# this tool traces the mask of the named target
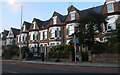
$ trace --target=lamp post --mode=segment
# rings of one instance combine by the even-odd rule
[[[22,56],[21,45],[21,41],[20,44],[20,49],[19,58],[19,62],[23,61],[22,60]],[[23,11],[23,7],[24,6],[20,5],[21,11],[21,29],[22,27],[22,23]],[[20,31],[20,35],[21,33],[23,31]]]
[[[9,0],[9,4],[13,6],[19,6],[21,10],[20,16],[21,14],[21,20],[20,18],[21,22],[20,25],[22,29],[22,23],[23,11],[23,6],[22,5],[15,2],[15,0]],[[21,62],[22,58],[22,57],[21,44],[22,44],[21,41],[21,32],[23,31],[20,31],[20,44],[19,42],[20,46],[19,50],[20,48],[19,55],[19,62]]]

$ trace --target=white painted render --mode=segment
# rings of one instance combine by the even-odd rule
[[[33,32],[29,32],[30,38],[30,40],[33,40],[33,34],[37,34],[38,36],[38,31],[31,31]]]
[[[116,28],[116,23],[115,23],[118,18],[119,15],[110,15],[112,16],[108,16],[106,21],[108,22],[107,25],[107,31],[111,30],[115,30]],[[108,29],[108,26],[111,26],[111,29]]]
[[[113,3],[116,1],[114,0],[107,0],[106,4]]]
[[[25,33],[20,34],[21,38],[20,39],[21,42],[25,42],[27,40],[26,37],[27,39],[27,34]],[[23,37],[24,37],[24,38],[23,39]]]
[[[41,30],[39,31],[40,35],[40,40],[43,40],[43,32],[47,32],[49,30],[47,29],[43,30]]]
[[[26,27],[26,25],[23,25],[23,31],[25,31]]]
[[[53,19],[53,24],[57,24],[57,16],[54,16]]]

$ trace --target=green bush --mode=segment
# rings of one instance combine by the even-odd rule
[[[68,58],[69,56],[69,52],[75,49],[74,48],[73,46],[61,44],[62,45],[53,46],[50,48],[49,55],[50,58]]]
[[[22,58],[24,59],[25,57],[26,59],[29,52],[29,48],[26,46],[25,46],[21,48]]]
[[[18,56],[19,54],[19,49],[16,45],[14,46],[8,46],[4,48],[3,49],[2,58],[5,59],[11,59],[15,56]]]

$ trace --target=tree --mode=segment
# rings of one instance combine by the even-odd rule
[[[106,16],[99,13],[93,12],[95,11],[91,11],[89,12],[80,19],[80,24],[79,33],[80,35],[79,40],[81,44],[79,45],[87,45],[90,50],[92,50],[94,45],[94,39],[95,31],[103,32],[102,31],[102,29],[101,24],[105,22],[105,20]]]
[[[120,15],[116,21],[116,30],[113,30],[111,33],[110,38],[106,39],[108,40],[105,44],[104,46],[108,47],[105,49],[108,49],[104,52],[106,53],[110,53],[119,54],[120,52],[119,48],[120,50],[120,33],[119,35],[120,31]]]
[[[117,25],[116,33],[116,37],[117,41],[116,42],[118,51],[120,54],[120,49],[119,51],[120,47],[120,15],[116,21],[116,27]]]
[[[116,22],[117,30],[116,29],[117,41],[118,45],[120,46],[120,16],[119,16]]]
[[[14,45],[10,45],[12,46],[8,46],[3,49],[2,58],[5,59],[11,59],[15,57],[16,55],[18,58],[19,53],[19,49],[18,46]]]
[[[28,57],[29,49],[27,46],[25,46],[21,48],[22,52],[22,57],[23,59]]]

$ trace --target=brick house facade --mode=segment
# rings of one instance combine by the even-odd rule
[[[21,39],[24,35],[27,40],[26,39],[26,43],[28,40],[28,45],[30,49],[31,52],[33,52],[37,53],[37,47],[40,47],[40,51],[38,52],[42,52],[43,49],[41,48],[44,48],[44,52],[46,56],[47,51],[47,47],[49,46],[53,46],[58,45],[63,43],[65,44],[69,44],[69,43],[72,38],[69,36],[78,31],[79,23],[80,18],[84,17],[85,14],[90,11],[95,11],[96,13],[100,13],[108,15],[106,21],[108,22],[107,24],[103,24],[101,25],[103,29],[102,32],[103,33],[99,33],[95,36],[95,40],[101,42],[105,42],[107,37],[106,35],[110,33],[112,31],[116,29],[116,25],[115,22],[120,14],[120,2],[116,2],[115,0],[105,0],[107,1],[103,5],[91,8],[84,10],[79,10],[72,5],[69,7],[68,7],[67,11],[68,11],[67,15],[61,15],[60,13],[56,12],[54,12],[52,16],[49,20],[43,21],[40,20],[36,18],[33,19],[32,23],[29,23],[29,27],[24,29],[26,30],[27,28],[27,33],[26,31],[19,35],[19,39]],[[23,22],[23,26],[22,30],[23,30],[26,24],[24,23]],[[19,42],[21,42],[24,40],[19,40]],[[102,40],[99,39],[103,38],[102,39]],[[22,45],[25,46],[27,45]],[[36,53],[35,55],[37,55]],[[23,34],[24,33],[26,34]],[[25,41],[24,42],[25,44]]]
[[[23,46],[27,46],[29,47],[31,52],[34,52],[39,54],[43,50],[46,56],[47,51],[47,47],[49,46],[53,46],[58,45],[63,43],[68,45],[71,40],[73,38],[69,36],[78,31],[79,24],[79,20],[83,17],[84,17],[85,14],[90,11],[95,11],[97,13],[106,14],[107,16],[106,21],[109,23],[105,24],[101,24],[102,28],[102,32],[101,33],[97,33],[97,35],[95,35],[95,40],[101,42],[105,42],[107,37],[108,37],[111,32],[111,31],[116,30],[116,24],[115,22],[120,15],[120,1],[118,2],[117,2],[114,0],[106,0],[106,3],[105,1],[104,5],[99,6],[83,10],[79,10],[75,7],[72,4],[69,8],[68,6],[67,12],[68,11],[66,15],[62,15],[59,13],[55,11],[50,19],[46,20],[47,21],[42,21],[36,18],[33,19],[32,23],[29,23],[24,21],[22,26],[21,28],[21,32],[18,36],[17,34],[18,39],[17,43],[19,47],[21,44],[22,48]],[[40,49],[38,53],[37,47],[40,47]]]

